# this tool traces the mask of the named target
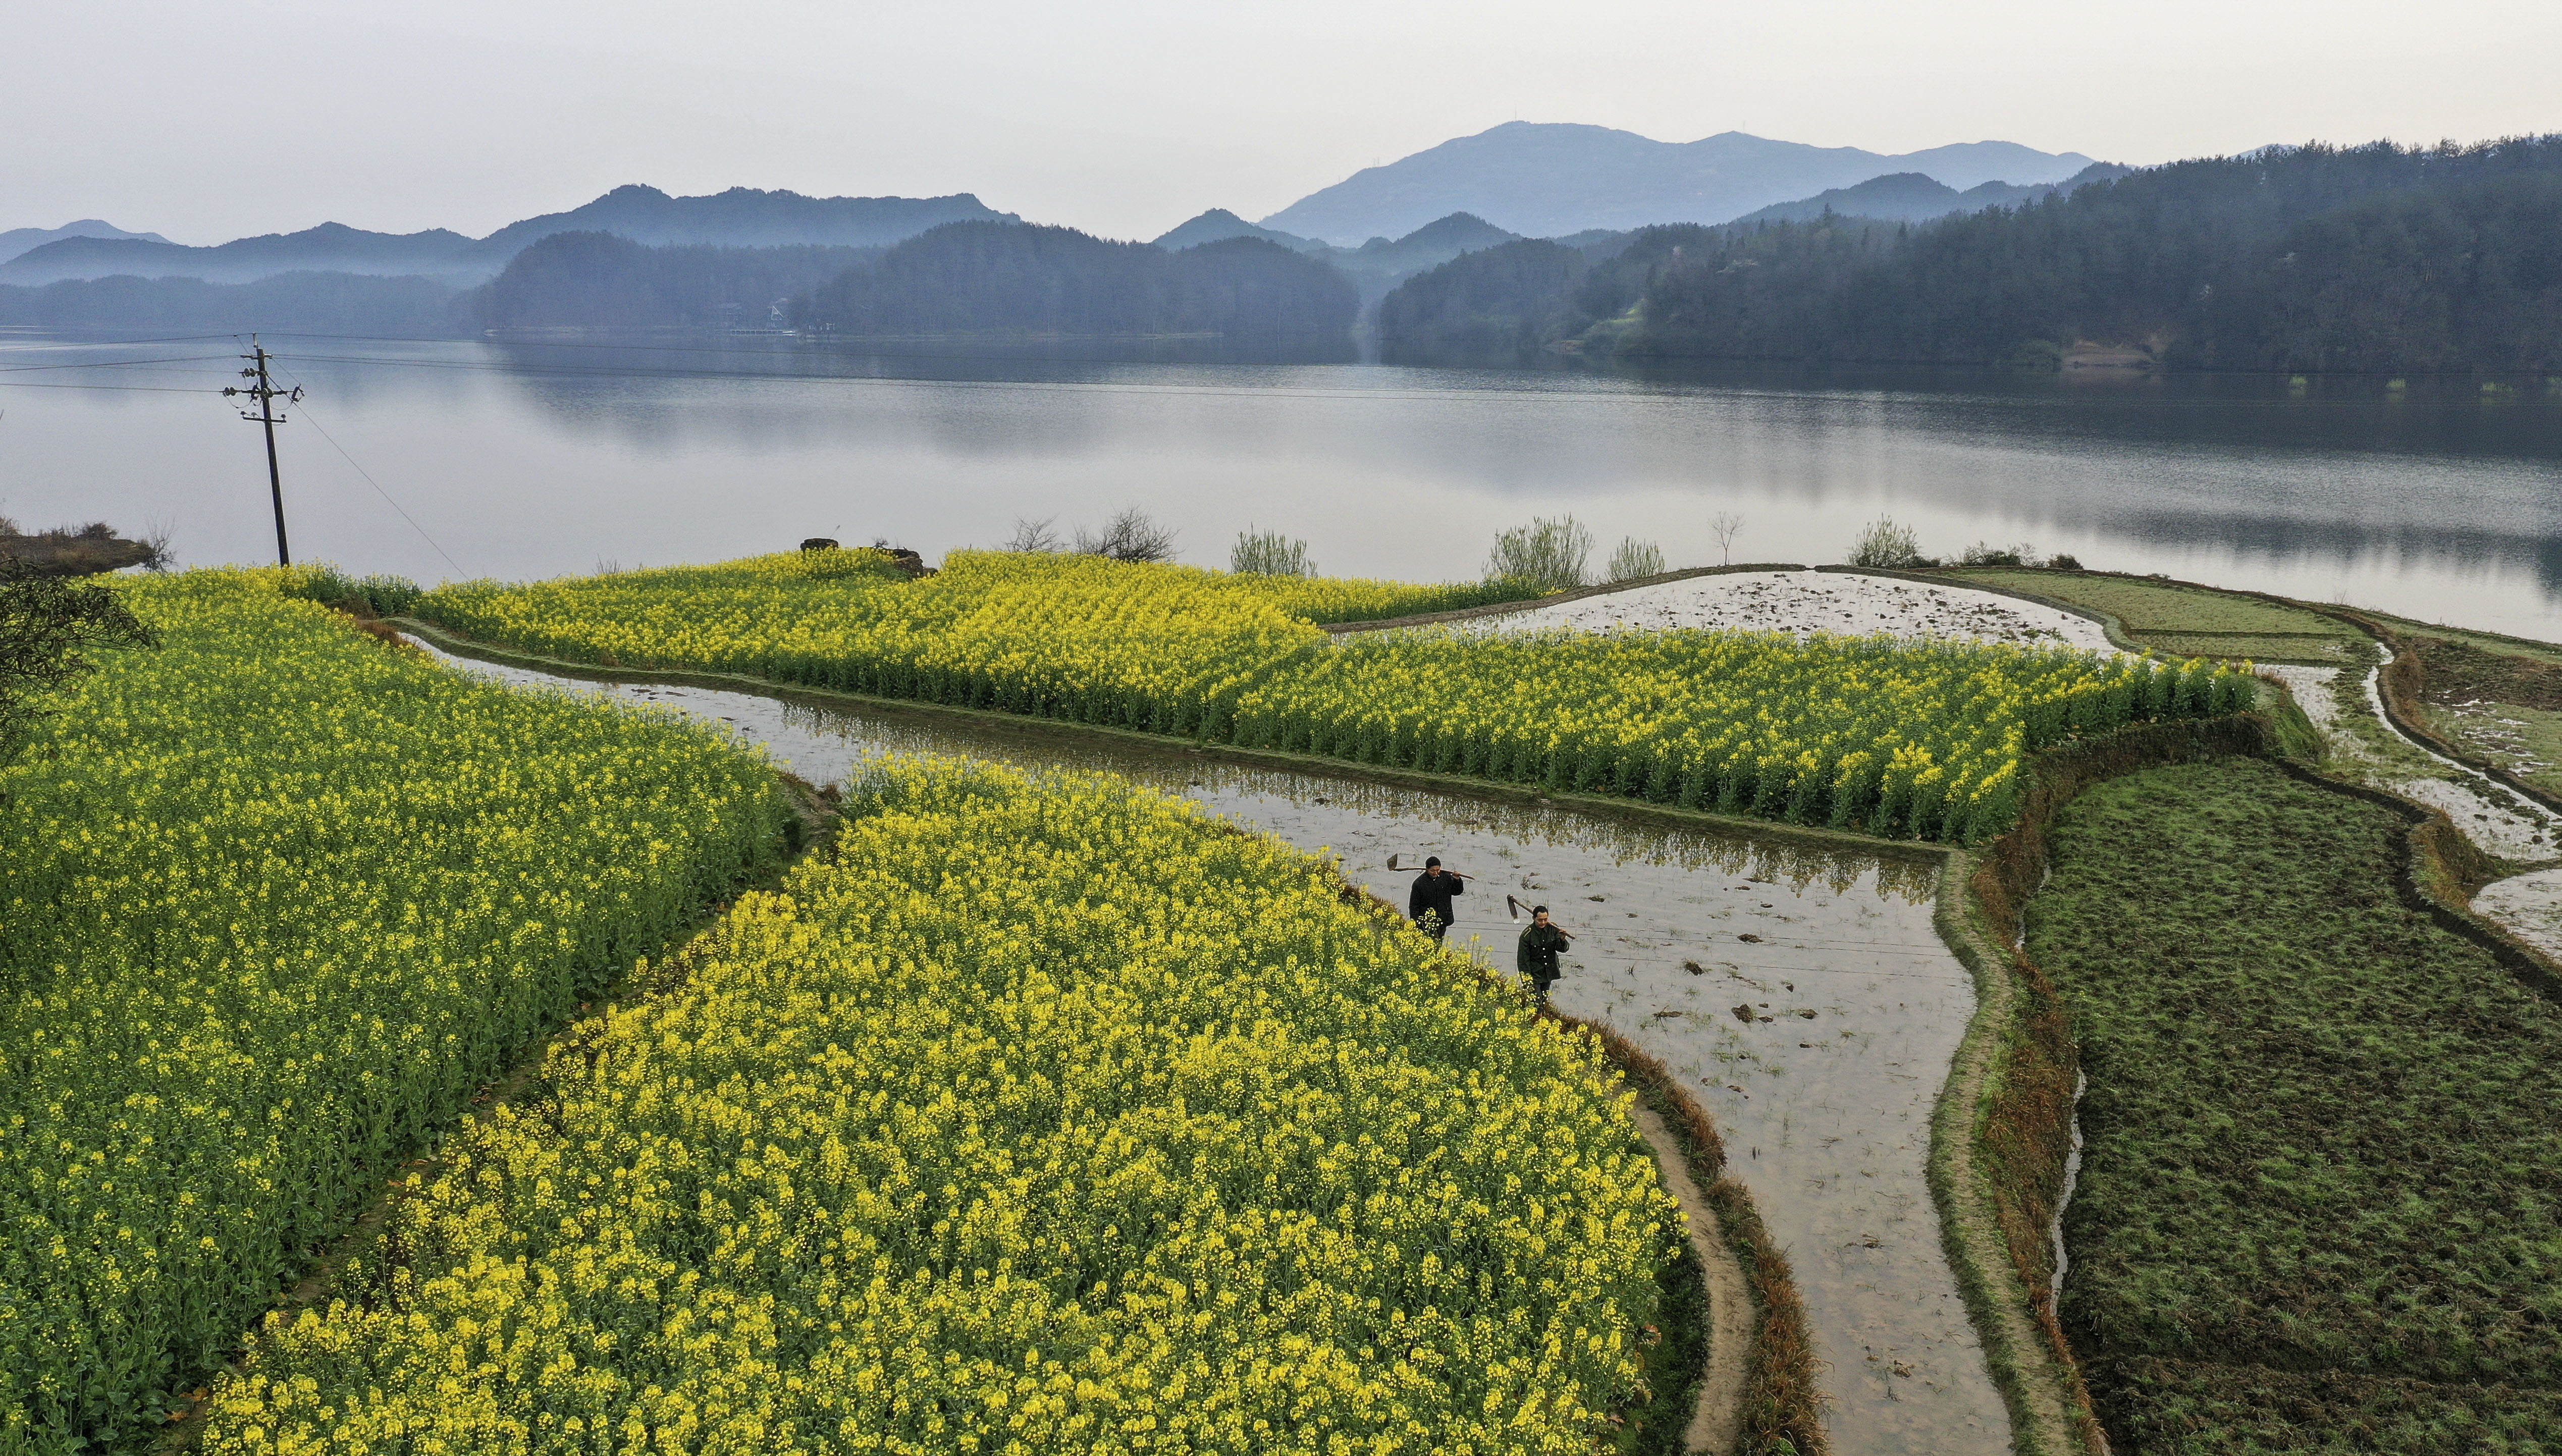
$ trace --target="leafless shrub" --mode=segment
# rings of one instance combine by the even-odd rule
[[[1099,533],[1090,533],[1081,527],[1076,531],[1074,549],[1078,554],[1097,555],[1124,562],[1160,562],[1173,558],[1176,533],[1135,505],[1120,510]]]
[[[1011,552],[1036,553],[1053,553],[1062,549],[1064,543],[1054,527],[1055,517],[1039,519],[1018,518],[1014,523],[1012,534],[1000,549]]]

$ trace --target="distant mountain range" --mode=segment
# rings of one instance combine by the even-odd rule
[[[301,232],[243,239],[215,247],[186,247],[149,235],[84,233],[42,242],[0,263],[0,283],[31,285],[106,276],[191,277],[217,283],[242,283],[296,271],[427,276],[452,286],[471,286],[495,276],[524,246],[560,232],[603,231],[649,245],[781,246],[798,245],[884,247],[953,221],[1020,221],[1016,215],[993,211],[968,194],[937,198],[814,198],[791,192],[737,188],[709,197],[672,197],[652,187],[623,186],[579,208],[520,221],[478,240],[441,229],[403,235],[369,232],[330,222]]]
[[[70,223],[56,229],[22,228],[0,232],[0,264],[39,247],[71,238],[133,239],[154,243],[167,243],[166,239],[155,233],[130,233],[97,219],[87,219]]]
[[[1851,187],[1830,189],[1809,198],[1772,205],[1734,220],[1739,223],[1815,220],[1827,212],[1840,216],[1903,222],[1921,222],[1995,206],[2018,207],[2094,183],[2130,175],[2133,169],[2108,163],[2095,163],[2061,182],[2020,185],[1990,181],[1961,191],[1915,171],[1880,176]]]
[[[1245,237],[1281,246],[1329,264],[1352,279],[1366,302],[1377,299],[1404,278],[1468,253],[1516,241],[1521,237],[1463,212],[1439,218],[1397,239],[1373,238],[1359,248],[1343,248],[1250,224],[1225,209],[1210,209],[1153,241],[1156,248],[1179,251]]]
[[[1435,219],[1464,211],[1520,236],[1547,237],[1678,222],[1726,223],[1757,210],[1895,173],[1917,173],[1960,192],[1992,181],[2029,186],[2061,182],[2094,163],[2082,153],[2048,153],[2011,142],[1982,140],[1891,156],[1849,147],[1827,148],[1728,132],[1687,143],[1666,143],[1623,130],[1583,124],[1511,122],[1363,171],[1260,220],[1260,227],[1351,247],[1373,237],[1401,237]]]
[[[719,319],[773,316],[779,298],[809,294],[816,278],[951,223],[1021,224],[967,193],[935,198],[824,197],[743,188],[691,198],[631,184],[570,210],[523,219],[478,239],[445,229],[393,235],[331,224],[196,248],[93,220],[0,233],[0,322],[72,327],[295,318],[418,330],[529,325],[704,325]],[[1349,279],[1365,310],[1406,279],[1464,256],[1542,237],[1596,257],[1626,246],[1633,228],[1693,221],[1777,221],[1833,214],[1909,222],[2035,201],[2125,170],[1994,140],[1898,155],[1773,141],[1732,132],[1680,145],[1597,126],[1510,123],[1370,169],[1258,222],[1211,208],[1155,240],[1151,256],[1257,241],[1331,268]],[[476,293],[536,244],[573,234],[589,240],[542,258],[501,296]],[[1211,276],[1195,259],[1180,276]]]
[[[1214,208],[1205,211],[1154,240],[1153,245],[1164,250],[1177,251],[1241,237],[1258,239],[1304,253],[1331,251],[1328,244],[1253,225],[1227,209]]]

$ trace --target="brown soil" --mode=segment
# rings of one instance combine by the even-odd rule
[[[2562,711],[2562,666],[2536,657],[2492,651],[2461,640],[2415,636],[2404,638],[2421,663],[2423,681],[2421,695],[2433,705],[2454,706],[2479,699],[2550,711]]]
[[[158,549],[147,543],[119,538],[101,524],[78,532],[49,531],[27,536],[0,529],[0,559],[26,563],[44,576],[78,576],[101,573],[135,565],[143,565],[159,559]]]
[[[1755,1323],[1753,1303],[1744,1272],[1726,1239],[1716,1213],[1693,1179],[1680,1140],[1658,1112],[1640,1103],[1632,1110],[1637,1127],[1658,1158],[1666,1188],[1687,1216],[1690,1241],[1701,1262],[1709,1288],[1711,1324],[1710,1358],[1697,1386],[1695,1404],[1683,1440],[1690,1451],[1716,1453],[1732,1450],[1740,1426],[1744,1386],[1750,1367]]]

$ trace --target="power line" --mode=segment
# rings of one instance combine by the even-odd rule
[[[214,341],[238,338],[237,334],[209,334],[203,335],[151,337],[132,339],[0,341],[0,349],[42,349],[55,350],[101,347],[124,347],[145,344]]]
[[[138,386],[92,384],[61,384],[34,382],[0,382],[0,388],[17,389],[39,388],[46,389],[123,392],[156,392],[198,394],[220,394],[222,390],[212,386],[185,388],[170,386]]]
[[[306,401],[302,405],[303,417],[386,502],[460,576],[468,575],[442,545],[403,507],[321,424]],[[299,391],[301,386],[298,377],[286,372]]]
[[[0,366],[0,373],[38,372],[77,369],[99,369],[210,362],[232,357],[231,356],[192,356],[152,359],[102,361],[34,365],[14,365]]]

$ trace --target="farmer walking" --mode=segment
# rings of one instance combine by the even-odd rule
[[[1559,978],[1558,955],[1570,944],[1567,935],[1551,921],[1548,906],[1534,906],[1532,923],[1521,933],[1517,948],[1517,970],[1531,980],[1535,1001],[1543,1006],[1548,1002],[1551,986]]]
[[[1443,938],[1453,922],[1452,898],[1464,892],[1464,884],[1459,876],[1442,868],[1438,857],[1428,857],[1422,872],[1413,883],[1409,896],[1409,915],[1417,928],[1437,942]]]

